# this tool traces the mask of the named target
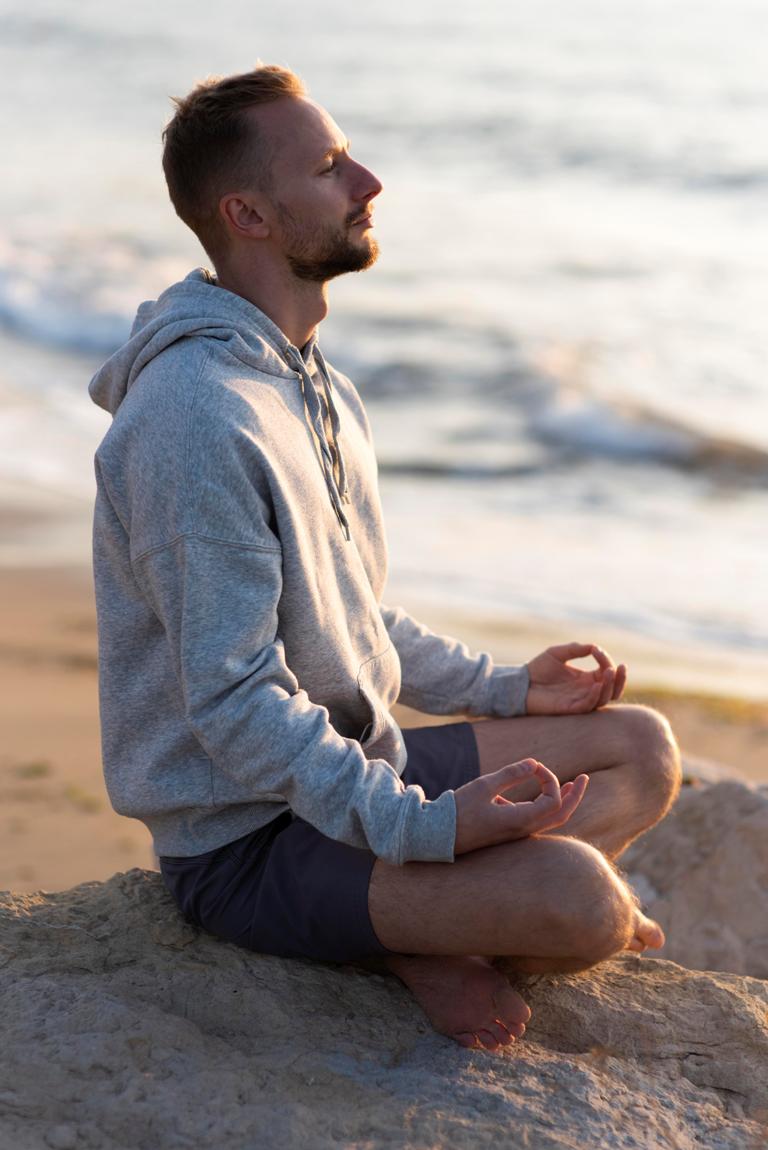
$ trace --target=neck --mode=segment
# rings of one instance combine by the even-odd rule
[[[257,307],[275,323],[295,347],[302,348],[328,312],[327,284],[298,280],[288,269],[280,269],[269,266],[256,268],[238,268],[235,264],[217,265],[217,281],[220,286],[244,298]]]

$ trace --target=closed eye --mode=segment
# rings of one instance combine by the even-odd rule
[[[339,165],[339,161],[342,156],[348,155],[351,145],[348,139],[344,147],[339,147],[335,150],[328,152],[328,164],[320,170],[319,174],[328,174],[334,171]]]

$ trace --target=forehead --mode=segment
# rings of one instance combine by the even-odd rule
[[[272,156],[273,173],[296,171],[319,163],[329,151],[346,147],[346,137],[327,111],[315,102],[303,97],[285,97],[271,103],[250,109],[248,114],[253,117]]]

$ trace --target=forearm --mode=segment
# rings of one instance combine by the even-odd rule
[[[472,653],[465,644],[453,638],[435,634],[400,608],[391,608],[381,605],[381,612],[390,637],[399,655],[402,669],[402,683],[399,701],[418,710],[433,714],[459,714],[506,717],[525,713],[525,703],[529,680],[527,666],[495,665],[489,653]]]

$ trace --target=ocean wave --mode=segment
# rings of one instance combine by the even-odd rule
[[[393,443],[390,454],[387,443],[379,441],[380,467],[383,474],[495,481],[600,459],[620,464],[663,466],[713,479],[719,483],[753,487],[768,487],[768,451],[679,422],[651,409],[621,401],[612,402],[554,386],[551,380],[541,379],[538,392],[531,387],[531,377],[520,392],[509,386],[504,403],[497,394],[484,397],[477,385],[471,396],[472,423],[468,430],[462,429],[460,407],[453,425],[444,423],[438,430],[426,423],[418,440],[419,449],[409,451],[400,443]],[[515,419],[505,418],[504,406],[515,408]],[[521,460],[521,441],[529,445]],[[403,388],[397,387],[397,399],[403,398]]]
[[[52,239],[44,250],[33,239],[0,237],[0,324],[29,341],[70,351],[108,356],[128,337],[138,301],[152,294],[152,283],[163,283],[169,270],[176,279],[178,271],[175,261],[150,249],[136,240],[123,237],[71,235]]]
[[[418,316],[398,311],[369,316],[341,315],[335,329],[339,347],[327,346],[333,361],[355,379],[367,404],[405,413],[414,402],[425,406],[424,428],[412,446],[402,439],[402,426],[390,443],[379,437],[382,471],[396,474],[455,476],[483,481],[527,474],[539,468],[593,458],[666,465],[740,483],[768,483],[768,452],[750,444],[710,434],[646,406],[592,395],[583,379],[568,371],[555,373],[530,361],[510,333],[468,318],[464,325],[437,313]],[[0,323],[33,345],[46,345],[95,356],[109,356],[128,336],[138,302],[186,272],[177,259],[129,237],[69,236],[43,250],[33,240],[0,238]]]

